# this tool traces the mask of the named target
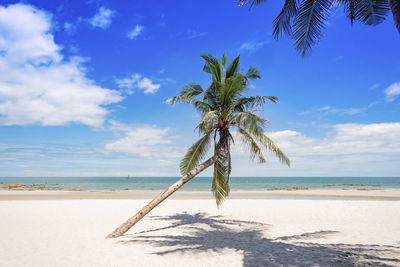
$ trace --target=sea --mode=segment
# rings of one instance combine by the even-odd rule
[[[379,189],[400,188],[400,177],[231,177],[231,191],[260,191],[269,190],[298,188],[309,189]],[[0,185],[15,184],[20,183],[28,186],[44,184],[48,188],[55,190],[65,190],[71,188],[93,191],[128,190],[160,191],[168,187],[181,177],[20,177],[0,177]],[[180,189],[186,191],[209,191],[211,187],[212,177],[195,177]]]

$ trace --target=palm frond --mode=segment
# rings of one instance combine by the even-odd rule
[[[232,160],[231,156],[230,149],[228,149],[227,154],[228,159],[227,160],[227,176],[225,182],[225,189],[227,193],[227,195],[229,195],[230,189],[230,178],[232,167]]]
[[[228,78],[226,78],[220,91],[219,98],[219,104],[220,102],[222,108],[226,107],[236,100],[237,96],[241,94],[242,92],[246,90],[246,81],[244,76],[239,73],[235,73],[234,75]]]
[[[191,102],[194,105],[195,109],[201,113],[205,113],[210,111],[214,108],[207,103],[203,101],[196,99],[192,99]]]
[[[210,136],[212,132],[213,131],[210,131],[206,134],[193,145],[191,146],[185,155],[182,159],[180,165],[180,170],[182,175],[185,175],[191,170],[198,165],[199,162],[203,159],[209,148],[211,139]]]
[[[251,160],[255,160],[255,159],[260,163],[265,163],[266,161],[263,154],[261,149],[256,142],[251,136],[251,135],[241,128],[239,128],[238,132],[241,139],[242,143],[246,145],[250,152],[250,156]]]
[[[213,62],[219,61],[218,60],[218,59],[212,55],[208,53],[203,53],[199,56],[204,59],[205,58],[209,59],[207,60]],[[211,74],[211,70],[207,61],[206,60],[206,64],[203,67],[203,71],[204,71]]]
[[[204,93],[203,100],[212,107],[214,108],[212,109],[217,109],[219,105],[219,102],[218,97],[216,91],[215,84],[213,83],[211,83],[209,87]]]
[[[251,8],[255,6],[259,5],[269,0],[238,0],[238,4],[239,6],[243,6],[249,3],[251,3],[250,5],[250,9]]]
[[[253,132],[249,134],[263,147],[269,151],[275,154],[276,157],[283,163],[284,163],[290,167],[290,160],[271,139],[264,134],[264,132],[258,131],[253,131]]]
[[[218,112],[214,110],[212,110],[206,113],[203,113],[202,118],[199,124],[196,128],[198,129],[199,133],[204,133],[210,131],[218,125],[219,119]]]
[[[227,58],[225,52],[222,56],[221,60],[222,62],[222,66],[225,67],[226,62]]]
[[[281,11],[278,15],[274,20],[273,25],[274,30],[273,31],[273,35],[275,39],[278,39],[282,33],[283,32],[290,36],[292,33],[292,20],[296,17],[298,8],[297,3],[298,0],[285,0],[284,6],[283,7]]]
[[[247,109],[262,108],[265,104],[268,101],[272,101],[273,103],[277,103],[279,99],[275,96],[254,96],[250,97],[242,97],[238,99],[235,103],[234,111],[242,111],[247,108]]]
[[[400,1],[393,0],[391,1],[390,2],[390,7],[393,15],[393,19],[397,29],[399,32],[400,34]]]
[[[296,42],[296,48],[300,54],[304,57],[312,48],[321,39],[328,19],[329,19],[332,2],[332,0],[303,0],[300,6],[296,17],[294,23],[294,38]]]
[[[255,132],[261,131],[261,132],[265,130],[266,126],[267,126],[268,120],[262,117],[256,115],[249,111],[245,111],[241,112],[237,112],[231,115],[230,118],[230,123],[239,127],[245,130],[250,133]]]
[[[221,83],[222,74],[222,70],[220,61],[215,57],[210,54],[206,53],[200,56],[202,59],[206,61],[205,67],[202,69],[204,70],[211,73],[212,74],[212,78],[214,83]]]
[[[388,0],[359,0],[355,1],[350,1],[350,12],[352,3],[354,5],[353,10],[355,19],[363,23],[363,24],[370,25],[374,26],[379,24],[385,20],[387,14],[390,9]]]
[[[234,75],[234,73],[239,71],[240,54],[239,56],[235,57],[226,69],[226,78],[228,78]]]
[[[219,207],[224,199],[229,195],[230,187],[231,160],[229,142],[225,144],[226,139],[223,143],[225,143],[219,150],[216,147],[215,151],[217,151],[218,155],[217,161],[214,164],[214,172],[212,186],[212,191],[216,200],[217,206]],[[222,144],[220,140],[219,144]]]
[[[211,189],[213,193],[218,207],[219,207],[225,197],[226,197],[227,193],[225,189],[225,181],[224,177],[225,173],[225,168],[219,156],[217,160],[214,164],[214,171],[213,176],[212,187]]]
[[[183,87],[178,96],[171,97],[164,101],[165,103],[169,104],[174,105],[179,102],[184,103],[192,103],[195,99],[194,97],[199,95],[199,94],[203,93],[203,91],[202,87],[198,84],[193,83],[189,83]]]
[[[335,0],[334,3],[334,5],[339,6],[344,6],[344,12],[351,23],[352,24],[354,23],[356,19],[355,14],[356,10],[355,9],[356,2],[359,0]]]
[[[259,69],[255,67],[251,66],[247,72],[245,77],[248,79],[254,80],[257,79],[261,79],[261,77]]]
[[[395,24],[397,29],[399,32],[400,34],[400,1],[398,1],[392,0],[394,1],[390,1],[390,8],[392,11],[394,23]]]

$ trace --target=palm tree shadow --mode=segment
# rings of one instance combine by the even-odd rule
[[[165,217],[153,216],[152,219],[167,221],[173,221],[170,226],[140,232],[126,235],[124,239],[117,242],[124,245],[143,243],[164,249],[152,254],[161,255],[190,252],[194,253],[214,251],[218,253],[226,249],[231,249],[243,254],[243,266],[363,266],[367,265],[376,266],[400,266],[400,257],[395,255],[400,255],[400,247],[372,245],[318,244],[310,242],[314,239],[327,237],[339,233],[335,231],[321,231],[299,235],[281,237],[273,239],[265,237],[264,232],[268,229],[269,225],[250,221],[234,220],[227,219],[221,216],[209,216],[205,213],[197,213],[193,215],[186,213],[182,213]],[[179,233],[186,233],[182,235],[144,235],[142,234],[180,227]]]

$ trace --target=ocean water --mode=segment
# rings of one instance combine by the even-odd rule
[[[231,190],[236,191],[240,190],[253,191],[271,190],[278,187],[285,189],[295,187],[306,187],[310,189],[350,189],[393,188],[400,188],[400,177],[231,177]],[[77,177],[25,177],[21,178],[15,177],[0,177],[0,185],[20,183],[28,185],[37,184],[44,184],[48,187],[55,190],[61,190],[71,188],[99,191],[118,190],[164,190],[181,177]],[[211,187],[212,177],[195,177],[185,185],[181,190],[190,191],[208,191]]]

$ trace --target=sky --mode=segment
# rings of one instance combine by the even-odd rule
[[[238,144],[232,148],[233,158],[232,176],[400,176],[400,35],[395,28],[391,17],[376,27],[369,27],[358,24],[351,25],[340,9],[333,15],[322,39],[312,53],[302,59],[295,50],[293,40],[286,37],[276,40],[272,38],[272,22],[282,5],[281,1],[270,1],[255,10],[237,6],[233,0],[210,1],[113,1],[97,0],[75,1],[2,1],[0,5],[0,177],[43,176],[179,176],[179,163],[186,150],[200,137],[194,129],[201,116],[191,106],[182,104],[171,106],[162,101],[177,94],[186,83],[195,82],[206,88],[210,81],[210,75],[202,71],[203,63],[199,55],[206,52],[219,56],[226,52],[229,61],[240,53],[242,71],[256,65],[261,71],[262,79],[251,83],[249,95],[273,95],[279,97],[279,103],[267,103],[262,113],[270,122],[266,133],[291,158],[291,168],[281,164],[269,153],[266,164],[251,163],[248,153]],[[211,170],[207,170],[200,176],[211,176]]]

